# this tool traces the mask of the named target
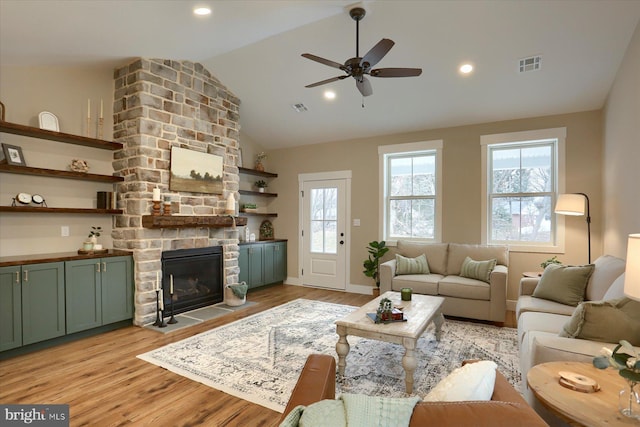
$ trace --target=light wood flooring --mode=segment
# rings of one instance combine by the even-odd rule
[[[281,414],[198,383],[136,358],[137,355],[273,307],[298,298],[305,298],[359,306],[369,301],[371,296],[285,285],[276,285],[249,293],[248,299],[258,304],[166,335],[143,328],[132,326],[37,352],[0,361],[0,404],[70,404],[70,426],[118,426],[122,425],[141,426],[277,426]],[[508,312],[506,326],[515,327],[514,312]]]

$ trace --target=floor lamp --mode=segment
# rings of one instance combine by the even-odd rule
[[[586,219],[588,231],[588,263],[591,264],[591,237],[590,226],[591,222],[589,200],[588,196],[584,193],[572,193],[568,194],[560,194],[556,203],[555,210],[556,214],[576,216],[580,216],[585,215],[585,199],[586,201]]]
[[[640,301],[640,234],[631,234],[628,239],[628,243],[626,264],[625,273],[624,292],[626,296],[632,299]]]

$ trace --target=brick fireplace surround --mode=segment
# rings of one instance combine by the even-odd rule
[[[116,185],[117,208],[125,210],[123,215],[117,216],[112,234],[114,248],[132,251],[135,263],[134,275],[135,289],[134,293],[135,325],[144,325],[155,320],[156,275],[161,269],[161,252],[167,250],[222,246],[224,253],[224,283],[236,283],[238,278],[238,231],[233,227],[185,227],[147,228],[143,226],[143,216],[150,215],[152,208],[152,190],[157,187],[172,200],[172,213],[184,216],[203,216],[224,215],[227,197],[231,192],[238,201],[239,175],[236,161],[239,150],[239,100],[200,64],[191,62],[156,59],[138,59],[128,65],[115,70],[114,121],[114,140],[124,144],[123,149],[115,153],[113,164],[115,175],[124,177],[125,181]],[[218,155],[224,158],[223,195],[169,191],[171,146]]]

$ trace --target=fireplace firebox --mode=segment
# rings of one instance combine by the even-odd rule
[[[173,282],[173,313],[175,314],[218,303],[223,301],[223,251],[221,246],[175,250],[162,252],[162,282],[164,299],[165,313],[169,313],[171,306],[171,286]]]

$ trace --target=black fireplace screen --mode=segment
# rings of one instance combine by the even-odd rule
[[[221,245],[213,247],[164,251],[162,255],[162,279],[165,313],[170,313],[172,309],[175,314],[214,304],[223,301],[223,253]]]

